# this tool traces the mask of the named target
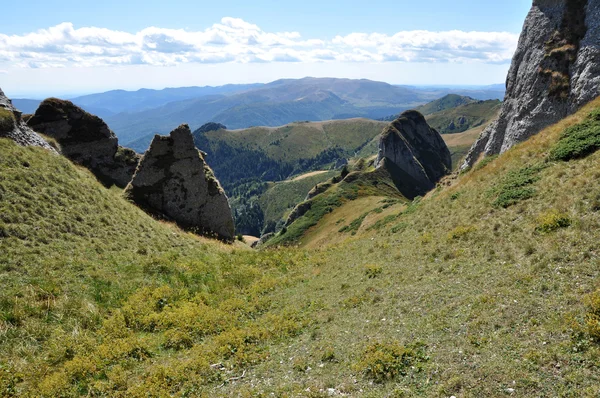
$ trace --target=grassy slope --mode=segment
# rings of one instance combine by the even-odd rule
[[[436,113],[442,111],[477,102],[478,101],[467,96],[462,96],[454,94],[450,94],[443,97],[430,102],[424,105],[415,108],[424,115],[428,115]]]
[[[265,377],[272,383],[285,373],[267,370],[292,351],[314,370],[305,374],[289,370],[299,389],[317,390],[332,387],[354,395],[391,396],[504,396],[513,390],[520,396],[596,396],[600,394],[599,345],[585,336],[585,296],[600,287],[600,262],[597,242],[600,237],[600,189],[593,183],[600,175],[600,151],[582,160],[545,163],[549,152],[564,128],[582,120],[587,112],[600,105],[597,100],[572,117],[548,129],[477,170],[462,176],[454,186],[431,193],[411,211],[406,211],[386,227],[346,241],[343,247],[325,246],[317,252],[322,264],[311,279],[287,292],[287,300],[306,296],[320,303],[322,323],[316,334],[280,348],[280,355],[254,369],[253,378]],[[368,343],[396,341],[406,345],[417,341],[426,344],[429,358],[422,372],[412,373],[382,385],[365,386],[355,365],[360,362],[361,354]],[[533,183],[534,196],[505,209],[494,206],[498,191],[510,174],[537,163],[545,165]],[[571,225],[547,229],[552,215],[558,213],[569,219]],[[339,362],[322,361],[321,352],[331,346]],[[374,266],[381,273],[371,277]]]
[[[296,205],[304,200],[309,192],[314,186],[335,176],[339,175],[339,171],[325,171],[320,173],[313,172],[281,182],[271,183],[268,189],[260,196],[258,200],[265,216],[265,222],[273,221],[278,222],[281,218],[285,219],[289,213]]]
[[[224,141],[235,147],[248,147],[252,149],[264,151],[269,157],[278,161],[293,162],[299,159],[311,158],[331,147],[340,147],[351,155],[353,150],[380,134],[387,123],[364,119],[351,119],[347,120],[336,120],[323,122],[295,123],[276,128],[258,127],[240,130],[224,130],[210,132],[205,134],[209,140]]]
[[[217,361],[233,357],[225,349],[239,330],[251,330],[259,335],[251,342],[256,349],[244,350],[244,355],[258,361],[261,342],[279,338],[302,327],[302,322],[295,322],[291,310],[277,316],[278,305],[261,299],[263,292],[276,290],[292,277],[294,264],[308,258],[304,253],[299,256],[290,252],[252,253],[239,243],[239,249],[185,233],[171,225],[156,221],[125,200],[117,190],[107,190],[85,169],[74,166],[64,158],[52,155],[39,148],[22,148],[5,139],[0,139],[0,309],[0,395],[73,396],[87,393],[130,396],[145,395],[144,388],[160,396],[161,387],[151,385],[152,371],[169,357],[186,352],[193,346],[206,351],[203,358],[190,354],[197,360],[183,371],[190,379],[189,388],[221,373],[213,370],[203,361]],[[270,325],[277,331],[265,330],[263,314],[268,311]]]
[[[15,206],[11,218],[31,210],[39,223],[30,222],[30,216],[3,223],[3,232],[17,225],[24,235],[2,240],[2,283],[12,289],[2,302],[1,391],[53,395],[166,396],[185,392],[187,396],[326,396],[328,387],[352,396],[501,396],[513,393],[519,396],[599,396],[600,348],[581,328],[586,311],[584,295],[599,288],[600,189],[589,181],[600,179],[600,152],[569,162],[546,162],[550,150],[565,127],[582,120],[600,101],[596,101],[576,115],[548,129],[484,166],[461,176],[453,186],[435,191],[419,202],[397,210],[396,218],[369,231],[359,232],[354,238],[310,252],[282,249],[254,253],[206,243],[146,217],[111,191],[103,190],[88,173],[52,159],[38,150],[17,148],[2,141],[2,207]],[[545,165],[531,181],[532,197],[507,208],[494,206],[499,192],[525,165]],[[90,217],[92,238],[78,239],[61,230],[83,224],[61,209],[85,206],[80,217]],[[75,183],[63,192],[47,195],[61,201],[37,213],[38,194],[47,189],[24,189],[32,181],[57,190],[71,179]],[[570,220],[569,226],[546,230],[554,210]],[[80,205],[79,184],[95,199]],[[47,244],[35,226],[45,220],[48,224]],[[112,283],[98,284],[93,296],[93,274]],[[380,384],[372,380],[388,373],[394,377]],[[113,285],[120,294],[103,305],[103,297],[112,297]],[[61,285],[60,290],[50,290],[46,281]],[[140,250],[140,238],[151,253]],[[164,252],[152,251],[162,243]],[[222,362],[222,370],[209,367]],[[393,361],[400,352],[404,361]]]
[[[427,122],[442,134],[449,134],[460,133],[468,130],[488,123],[496,117],[500,110],[501,102],[497,100],[491,100],[487,101],[480,101],[440,111],[426,116]],[[464,122],[462,125],[460,121],[461,118]]]

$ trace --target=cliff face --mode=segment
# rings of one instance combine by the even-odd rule
[[[376,161],[376,167],[394,167],[390,170],[391,176],[396,176],[411,193],[422,194],[433,188],[438,181],[451,170],[451,155],[445,143],[439,133],[428,125],[423,115],[416,111],[407,111],[403,113],[384,130],[380,139],[378,157]]]
[[[224,239],[232,239],[234,235],[234,223],[227,197],[205,161],[201,152],[195,147],[192,135],[188,125],[181,125],[167,137],[156,135],[153,140],[149,149],[144,155],[132,180],[125,192],[137,203],[149,211],[163,215],[175,221],[183,227],[190,228],[202,233],[213,233]]]
[[[86,112],[69,101],[53,98],[49,98],[42,102],[34,115],[28,122],[30,127],[57,140],[61,147],[61,153],[74,161],[87,167],[97,176],[99,180],[108,185],[114,184],[123,188],[128,184],[134,173],[140,157],[134,151],[118,146],[118,139],[102,119]]]
[[[18,144],[24,146],[39,146],[54,152],[56,151],[41,137],[27,126],[22,117],[22,113],[17,110],[12,104],[10,100],[6,96],[0,88],[0,137],[10,138]]]
[[[490,155],[502,153],[508,149],[576,111],[581,106],[600,95],[600,0],[535,0],[525,22],[516,52],[506,82],[507,89],[505,98],[499,118],[488,127],[471,149],[462,168],[470,167],[477,161],[481,154]]]

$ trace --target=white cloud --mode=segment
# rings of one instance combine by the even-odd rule
[[[503,32],[423,31],[402,31],[392,35],[377,33],[353,33],[328,40],[318,38],[304,39],[299,32],[266,32],[256,25],[237,18],[225,17],[218,23],[202,31],[148,27],[136,33],[125,32],[93,27],[75,28],[72,23],[64,23],[48,28],[22,35],[10,35],[0,34],[0,61],[10,66],[32,68],[65,67],[84,67],[144,64],[156,66],[169,66],[190,63],[231,63],[286,62],[316,63],[331,62],[424,62],[481,63],[496,64],[509,62],[516,47],[518,38],[516,34]]]

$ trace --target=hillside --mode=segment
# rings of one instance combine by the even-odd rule
[[[357,202],[364,209],[383,207],[379,222],[354,210],[347,213],[331,243],[313,234],[310,251],[283,248],[254,252],[240,246],[230,247],[188,235],[167,224],[156,222],[121,197],[119,191],[103,188],[88,171],[40,149],[18,147],[8,140],[0,140],[1,280],[0,388],[7,396],[144,396],[153,395],[230,396],[348,395],[353,396],[598,396],[600,379],[596,370],[600,353],[598,319],[599,286],[600,192],[593,183],[600,171],[597,134],[600,99],[573,115],[496,158],[490,158],[443,187],[409,204],[379,189],[370,203],[348,201],[335,209],[341,211]]]
[[[428,123],[442,134],[449,134],[460,133],[486,124],[497,118],[502,104],[499,100],[490,100],[486,101],[478,101],[433,113],[426,116]]]
[[[463,96],[455,94],[450,94],[443,97],[433,101],[427,104],[415,108],[425,116],[435,113],[465,105],[472,104],[478,102],[475,99],[467,96]]]
[[[454,94],[450,94],[414,109],[425,115],[428,123],[442,134],[451,134],[464,132],[488,123],[498,117],[502,103],[498,100],[477,100],[471,97]],[[392,121],[398,117],[397,114],[380,119],[384,121]]]

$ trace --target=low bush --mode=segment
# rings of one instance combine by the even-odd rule
[[[555,231],[559,229],[569,227],[572,221],[567,214],[560,212],[556,210],[551,210],[539,215],[537,219],[536,231],[544,233],[547,233]]]
[[[418,343],[407,346],[403,346],[396,342],[384,343],[375,343],[367,347],[363,353],[361,360],[356,365],[356,369],[362,373],[368,378],[378,383],[394,380],[406,375],[411,371],[419,372],[422,368],[422,366],[428,359],[425,353],[425,345]]]
[[[596,342],[600,342],[600,290],[598,290],[585,297],[586,312],[585,321],[585,330],[587,334],[592,340]]]
[[[464,239],[470,235],[470,234],[476,230],[477,229],[473,226],[457,226],[457,227],[450,231],[447,236],[448,240],[459,240]]]
[[[550,160],[558,160],[567,161],[584,157],[600,149],[600,110],[596,109],[588,115],[584,121],[568,128],[564,131],[559,140],[551,150],[550,155]]]
[[[533,165],[524,167],[518,170],[509,172],[498,187],[492,190],[492,193],[496,195],[496,200],[492,203],[496,207],[506,208],[519,202],[530,198],[534,196],[536,191],[531,185],[538,181],[540,178],[538,174],[543,169],[543,165]]]
[[[368,278],[373,279],[371,278],[375,278],[378,276],[382,273],[382,267],[378,265],[374,264],[369,264],[365,265],[365,273]]]

